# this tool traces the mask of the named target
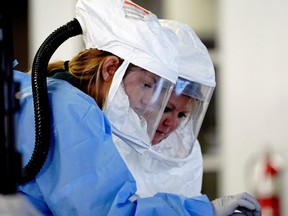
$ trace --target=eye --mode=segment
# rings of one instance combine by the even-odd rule
[[[186,118],[187,117],[185,113],[184,112],[180,112],[178,115],[178,118]]]
[[[164,113],[167,113],[172,111],[172,108],[166,106],[164,110]]]
[[[152,78],[149,76],[145,76],[142,80],[142,81],[144,88],[154,88],[154,87],[156,83],[156,81]]]
[[[152,88],[152,85],[149,83],[144,83],[144,87],[147,88]]]

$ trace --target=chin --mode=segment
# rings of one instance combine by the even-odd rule
[[[154,137],[152,141],[151,142],[152,145],[158,144],[161,140],[157,138]]]
[[[162,136],[160,137],[154,137],[151,143],[153,145],[155,145],[161,142],[164,138]]]

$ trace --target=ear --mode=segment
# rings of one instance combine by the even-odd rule
[[[106,57],[103,63],[102,70],[102,77],[104,81],[108,81],[112,79],[115,73],[119,66],[120,62],[119,58],[115,56],[109,56],[107,57]]]

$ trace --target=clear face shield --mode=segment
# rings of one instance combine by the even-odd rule
[[[215,87],[206,86],[206,85],[187,80],[183,78],[179,78],[168,101],[161,118],[155,134],[152,140],[153,149],[162,154],[178,158],[183,158],[190,154],[199,132],[206,112],[212,96]]]
[[[150,146],[153,138],[161,117],[174,86],[172,82],[153,73],[134,65],[124,61],[120,68],[116,73],[109,93],[107,105],[104,110],[112,126],[113,133],[120,138],[128,143],[132,143],[144,148],[145,149]],[[118,79],[119,84],[116,83]]]
[[[151,141],[153,137],[164,108],[179,74],[179,63],[178,40],[176,34],[171,30],[167,28],[163,28],[158,19],[153,13],[130,1],[118,0],[78,0],[76,7],[76,17],[82,27],[84,40],[86,48],[96,48],[113,54],[124,60],[114,75],[105,105],[103,110],[111,124],[113,133],[115,135],[125,142],[139,147],[144,150],[151,146]],[[129,68],[127,74],[124,74],[130,63],[145,68],[147,73],[150,72],[155,76],[146,76],[144,80],[145,71],[141,70],[137,72],[128,72],[136,68]],[[130,80],[131,76],[140,76],[137,80]]]
[[[171,92],[173,85],[170,81],[164,79],[146,70],[140,68],[131,64],[130,64],[123,78],[123,84],[125,92],[129,98],[130,106],[135,113],[145,122],[147,122],[147,132],[150,140],[154,136],[159,120],[164,109]]]

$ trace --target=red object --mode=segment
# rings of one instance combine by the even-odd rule
[[[262,216],[281,216],[280,205],[280,193],[279,186],[280,188],[279,181],[280,176],[279,173],[280,169],[274,161],[272,156],[268,154],[263,158],[265,159],[261,161],[261,167],[262,173],[260,178],[258,183],[262,185],[262,190],[260,192],[259,187],[256,196],[262,208]],[[264,185],[265,188],[263,188]]]
[[[264,198],[258,198],[258,201],[261,206],[262,210],[262,216],[280,216],[280,201],[279,196],[270,196],[272,197]]]

